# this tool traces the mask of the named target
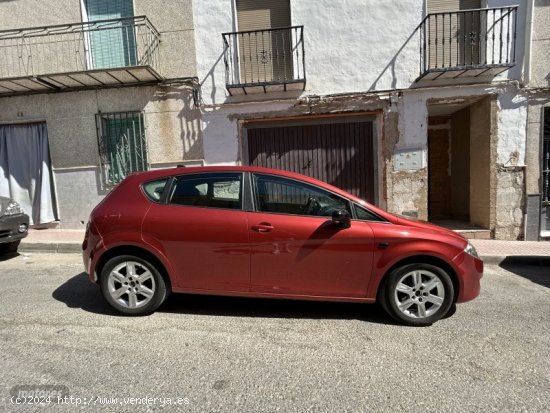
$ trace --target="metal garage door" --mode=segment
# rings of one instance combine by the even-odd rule
[[[374,202],[374,175],[373,126],[372,122],[356,122],[352,123],[340,123],[271,127],[251,127],[247,129],[248,140],[249,165],[281,169],[300,173],[329,183],[371,202]]]

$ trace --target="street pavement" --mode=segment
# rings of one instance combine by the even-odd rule
[[[486,267],[480,298],[457,306],[455,314],[427,328],[412,328],[394,324],[376,305],[366,305],[172,295],[154,315],[134,318],[115,315],[104,302],[97,287],[86,279],[79,254],[24,253],[0,261],[1,296],[0,315],[0,411],[112,412],[173,411],[207,412],[398,411],[455,412],[469,411],[540,412],[550,409],[550,268],[535,262],[507,261]],[[19,385],[41,390],[46,386],[62,386],[71,398],[61,399],[65,404],[14,405],[10,396]]]

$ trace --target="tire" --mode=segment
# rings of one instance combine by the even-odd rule
[[[0,244],[0,253],[16,253],[21,240],[16,240],[18,241],[9,242],[11,243]]]
[[[454,289],[452,281],[448,273],[439,267],[428,264],[416,263],[399,267],[392,271],[383,285],[381,304],[394,319],[403,324],[411,326],[428,326],[444,317],[452,307],[454,298]]]
[[[121,255],[110,259],[104,266],[100,275],[100,286],[103,296],[110,306],[122,314],[138,316],[145,315],[152,313],[163,303],[167,296],[166,282],[155,265],[145,259],[130,255]]]

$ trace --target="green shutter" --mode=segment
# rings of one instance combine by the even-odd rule
[[[115,184],[119,182],[132,172],[147,171],[147,159],[145,135],[143,117],[142,113],[130,112],[128,113],[102,114],[98,115],[100,119],[100,153],[105,169],[107,184]]]
[[[137,65],[136,51],[135,29],[131,20],[126,20],[119,23],[114,23],[104,26],[98,30],[90,32],[90,49],[92,61],[91,69],[110,68],[132,66]],[[86,11],[89,21],[103,20],[130,17],[134,16],[132,0],[85,0]]]

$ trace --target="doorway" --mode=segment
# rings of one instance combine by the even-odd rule
[[[453,229],[457,229],[474,238],[489,238],[495,222],[496,177],[491,165],[495,163],[495,148],[492,142],[493,135],[491,130],[492,118],[491,97],[476,100],[466,99],[457,99],[459,103],[447,104],[430,103],[428,110],[429,114],[428,139],[428,214],[429,220]]]
[[[45,122],[38,123],[0,125],[0,196],[11,198],[20,204],[25,213],[29,216],[31,225],[35,225],[57,221],[56,207],[49,149],[47,127]]]

